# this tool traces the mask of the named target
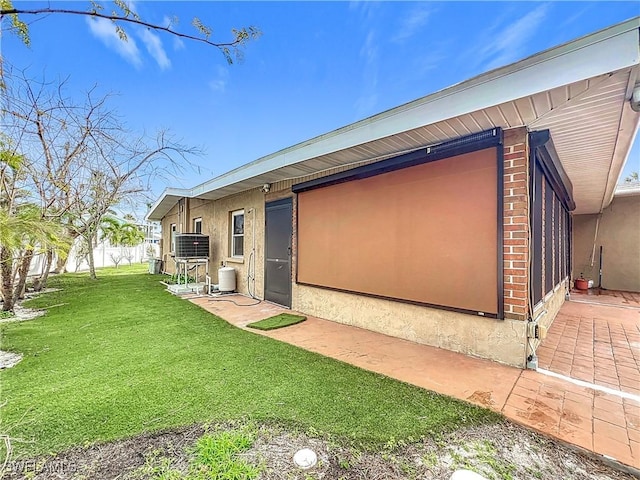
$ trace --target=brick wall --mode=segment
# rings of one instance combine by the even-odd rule
[[[504,132],[504,282],[504,310],[505,318],[521,320],[525,320],[527,315],[529,244],[528,152],[526,128],[509,129]]]

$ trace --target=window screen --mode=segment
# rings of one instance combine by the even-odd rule
[[[493,147],[370,176],[302,191],[298,194],[297,205],[298,239],[297,282],[306,284],[406,301],[498,315],[498,149]]]
[[[542,155],[535,148],[531,159],[532,165],[532,175],[530,192],[532,209],[531,216],[532,243],[530,252],[531,258],[531,293],[530,291],[532,305],[536,305],[561,282],[566,278],[570,271],[570,239],[571,217],[569,212],[573,201],[564,183],[561,179],[565,172],[558,173],[559,166],[550,166],[549,154]]]
[[[244,250],[244,210],[239,210],[231,213],[231,247],[230,249],[232,257],[242,257]]]

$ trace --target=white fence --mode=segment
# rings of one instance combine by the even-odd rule
[[[122,258],[118,265],[128,265],[130,260],[124,257],[130,257],[131,264],[147,262],[150,258],[159,257],[159,245],[146,242],[136,247],[114,247],[109,245],[108,242],[100,242],[94,250],[94,260],[96,268],[115,266],[115,260]],[[89,266],[86,259],[77,255],[79,243],[76,242],[71,251],[66,265],[67,271],[73,272],[78,271],[89,271]],[[33,258],[29,272],[29,276],[39,276],[45,267],[45,254],[40,254]],[[56,261],[54,261],[52,267],[54,270]]]

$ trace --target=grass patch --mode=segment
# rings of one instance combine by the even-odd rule
[[[213,433],[208,433],[198,439],[192,450],[187,472],[183,473],[178,469],[173,467],[171,459],[162,455],[156,450],[145,459],[145,465],[135,472],[134,477],[150,478],[160,480],[252,480],[258,477],[260,470],[239,456],[253,446],[254,436],[251,432],[244,430],[232,430]]]
[[[306,317],[287,313],[283,313],[278,315],[252,323],[247,325],[248,327],[261,330],[270,330],[282,328],[300,323],[306,320]]]
[[[19,457],[56,452],[75,445],[83,445],[198,423],[244,419],[292,426],[365,444],[383,444],[414,439],[432,432],[450,431],[460,426],[495,421],[498,416],[480,408],[381,376],[232,326],[191,303],[167,293],[154,274],[143,273],[144,265],[100,271],[98,280],[90,280],[87,274],[69,274],[53,277],[49,286],[61,289],[31,300],[28,305],[37,308],[60,305],[33,321],[0,324],[1,349],[25,354],[20,365],[0,372],[0,432],[13,438],[14,453]]]

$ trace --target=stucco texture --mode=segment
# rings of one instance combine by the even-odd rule
[[[573,275],[575,279],[581,275],[594,281],[594,285],[598,287],[598,279],[600,256],[600,246],[603,246],[602,263],[602,288],[621,291],[640,292],[640,196],[617,196],[610,205],[602,212],[596,236],[596,227],[598,215],[577,215],[573,217]],[[591,262],[595,244],[595,253]]]
[[[554,287],[552,291],[547,293],[543,300],[534,307],[532,318],[537,320],[539,326],[549,329],[565,301],[569,288],[569,280],[567,278]],[[528,354],[533,354],[540,344],[545,339],[534,339],[532,338],[528,347]]]
[[[518,320],[498,320],[388,300],[294,284],[293,289],[293,309],[311,315],[355,326],[420,343],[484,358],[519,367],[525,367],[525,331],[526,323]]]
[[[210,255],[209,268],[212,283],[218,284],[218,270],[222,264],[234,268],[236,272],[236,284],[238,292],[255,294],[262,299],[264,272],[264,210],[265,202],[264,195],[258,188],[243,193],[218,200],[183,199],[183,209],[179,203],[162,220],[163,238],[163,258],[165,262],[165,271],[173,274],[176,265],[169,254],[170,244],[170,223],[177,223],[179,233],[188,233],[193,231],[193,219],[202,218],[202,234],[210,236]],[[245,214],[244,231],[244,255],[240,258],[231,258],[230,253],[230,232],[231,212],[244,209]]]

